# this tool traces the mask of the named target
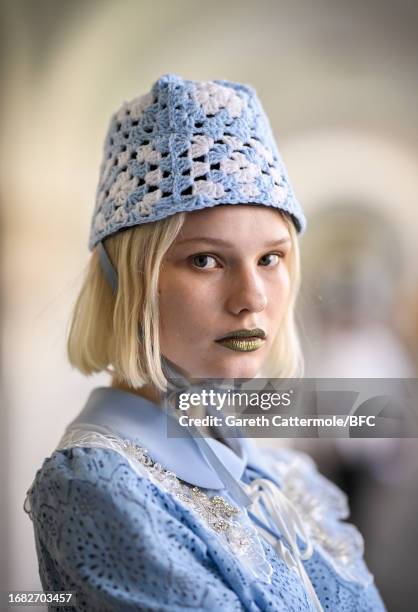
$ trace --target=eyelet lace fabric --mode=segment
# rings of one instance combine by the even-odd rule
[[[87,439],[61,441],[69,446],[57,450],[45,461],[28,493],[24,507],[33,520],[42,586],[46,590],[74,590],[78,593],[77,611],[134,610],[178,611],[187,609],[202,610],[241,610],[310,611],[315,610],[297,575],[288,568],[265,539],[259,538],[260,549],[249,542],[255,533],[246,530],[249,524],[240,516],[241,512],[220,495],[186,485],[153,461],[144,450],[127,441],[105,440],[98,435],[95,445],[87,446]],[[333,563],[315,546],[314,554],[304,564],[324,610],[346,612],[385,611],[384,606],[373,584],[366,587],[357,582],[348,582],[337,572]],[[264,567],[270,575],[268,581],[256,576],[255,568]],[[247,469],[244,481],[250,482],[258,476]],[[241,540],[243,531],[248,539]]]
[[[215,495],[211,492],[206,493],[200,488],[183,482],[172,472],[163,468],[161,464],[153,460],[149,455],[147,450],[131,441],[114,435],[105,435],[95,432],[86,433],[82,430],[72,430],[60,441],[59,448],[92,447],[111,448],[128,458],[134,468],[140,473],[147,476],[154,483],[183,503],[199,516],[209,528],[213,530],[255,577],[269,583],[272,572],[271,566],[266,560],[265,553],[258,536],[257,531],[244,511],[233,505],[223,497]]]

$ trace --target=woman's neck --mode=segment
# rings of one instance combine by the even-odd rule
[[[131,386],[124,382],[118,381],[114,377],[112,380],[111,387],[115,388],[135,394],[140,396],[160,406],[162,399],[162,394],[154,385],[150,384],[146,384],[139,388],[135,388]]]
[[[163,395],[154,385],[150,384],[145,385],[139,388],[135,388],[124,382],[119,381],[114,378],[112,380],[111,387],[132,393],[144,398],[159,406],[161,406]],[[214,437],[219,439],[214,430],[211,426],[202,426],[200,429],[201,433],[207,437],[212,438]],[[203,407],[198,415],[198,410],[196,407],[194,416],[198,416],[202,417],[205,416],[205,411]]]

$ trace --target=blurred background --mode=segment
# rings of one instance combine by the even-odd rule
[[[192,79],[224,78],[254,85],[268,114],[291,179],[310,223],[302,242],[304,280],[298,311],[309,376],[331,377],[417,377],[418,362],[418,202],[418,112],[418,3],[412,0],[367,0],[349,2],[332,0],[269,1],[131,0],[109,1],[3,0],[0,5],[1,135],[1,287],[0,544],[0,589],[40,589],[32,526],[22,509],[25,493],[44,458],[52,452],[67,423],[79,412],[91,388],[109,382],[105,375],[86,379],[69,367],[64,350],[69,318],[88,258],[87,241],[104,136],[110,115],[122,102],[147,91],[160,75],[171,72]],[[349,495],[353,521],[366,537],[366,558],[389,609],[400,612],[418,609],[415,550],[418,544],[418,445],[413,440],[320,440],[298,444],[316,458],[322,471],[336,481]]]

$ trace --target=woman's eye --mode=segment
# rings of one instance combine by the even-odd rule
[[[200,254],[192,257],[193,264],[197,267],[203,269],[208,269],[216,267],[217,263],[215,258],[213,256],[205,254]]]
[[[263,266],[273,266],[278,264],[280,260],[283,256],[277,253],[270,253],[261,257],[260,261]]]

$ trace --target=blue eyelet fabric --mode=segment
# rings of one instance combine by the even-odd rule
[[[297,574],[290,570],[266,541],[262,540],[266,557],[273,569],[270,584],[261,580],[256,580],[199,516],[179,500],[136,471],[125,457],[111,449],[78,447],[56,451],[42,464],[28,493],[29,511],[33,522],[41,581],[44,590],[77,591],[77,606],[58,609],[95,612],[143,610],[178,612],[186,610],[310,611],[314,609]],[[384,605],[373,583],[367,587],[343,579],[325,558],[316,551],[304,564],[324,610],[344,612],[385,611]],[[253,469],[247,468],[242,479],[249,482],[258,475]]]

